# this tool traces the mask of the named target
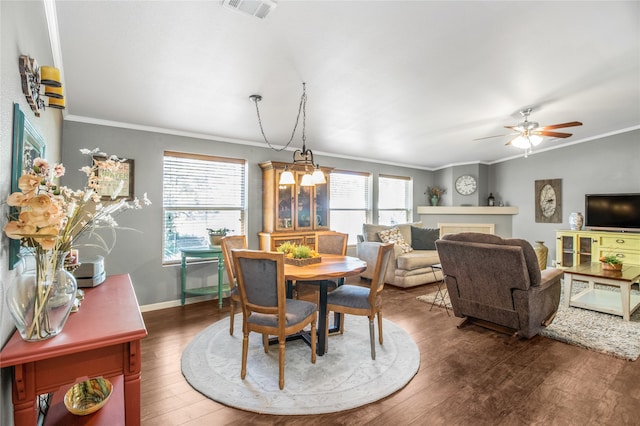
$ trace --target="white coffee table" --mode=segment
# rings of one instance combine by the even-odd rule
[[[640,267],[624,265],[622,271],[614,271],[604,270],[601,263],[588,263],[565,269],[564,274],[564,303],[566,307],[572,306],[610,314],[622,316],[625,321],[629,321],[631,315],[640,305],[640,295],[631,295],[631,285],[640,280]],[[573,280],[588,282],[588,288],[574,296],[570,298]],[[620,293],[595,288],[596,283],[620,288]]]

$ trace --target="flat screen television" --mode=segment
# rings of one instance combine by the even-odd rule
[[[634,194],[589,194],[585,195],[585,227],[595,230],[606,230],[621,231],[640,232],[640,193]]]

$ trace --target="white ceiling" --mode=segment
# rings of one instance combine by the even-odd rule
[[[281,1],[264,21],[226,8],[218,1],[56,1],[61,57],[67,101],[66,120],[124,123],[218,139],[263,144],[250,94],[261,94],[260,110],[268,139],[281,146],[290,138],[302,91],[302,81],[307,83],[307,146],[315,152],[429,169],[471,162],[491,163],[522,154],[517,148],[505,146],[508,136],[476,141],[472,139],[510,133],[502,127],[522,121],[518,111],[530,106],[534,108],[531,119],[545,125],[577,120],[585,125],[561,130],[575,134],[566,140],[545,139],[538,151],[640,127],[640,1],[611,2],[365,1]],[[291,146],[302,146],[299,135]]]

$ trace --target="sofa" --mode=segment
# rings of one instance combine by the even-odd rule
[[[383,242],[382,234],[386,242],[394,242],[394,249],[388,263],[384,279],[384,283],[404,288],[436,282],[442,280],[442,273],[440,269],[433,269],[432,265],[440,263],[434,242],[439,236],[439,229],[426,229],[421,222],[387,226],[383,225],[364,224],[362,234],[358,236],[357,249],[357,257],[374,266],[378,248]],[[367,268],[360,277],[371,280],[373,272],[373,268]]]
[[[446,234],[436,243],[443,271],[446,276],[446,284],[454,314],[470,322],[501,331],[513,332],[520,337],[529,338],[537,335],[542,326],[548,325],[552,321],[559,306],[563,270],[552,268],[541,271],[536,255],[530,243],[524,240],[512,238],[506,239],[493,235],[477,233]]]

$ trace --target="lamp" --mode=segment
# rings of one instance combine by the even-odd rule
[[[311,150],[306,148],[306,102],[307,98],[306,91],[306,83],[303,82],[303,91],[300,102],[297,118],[290,139],[285,146],[279,149],[273,147],[266,137],[262,124],[258,104],[262,99],[262,95],[250,95],[249,99],[255,103],[259,126],[263,137],[269,148],[275,151],[281,151],[287,148],[291,143],[295,134],[299,121],[301,113],[302,115],[302,149],[295,150],[293,154],[293,167],[302,167],[305,171],[300,184],[302,186],[313,186],[326,183],[326,179],[319,165],[314,162],[313,154]],[[279,184],[284,185],[295,184],[295,179],[292,172],[287,165],[281,175]],[[309,169],[313,170],[310,173]]]
[[[41,66],[39,67],[36,60],[26,55],[19,56],[19,66],[22,83],[22,89],[28,102],[36,117],[40,117],[40,112],[45,109],[45,103],[44,96],[49,98],[48,106],[57,109],[65,109],[65,104],[61,80],[61,74],[59,69],[51,66]],[[44,86],[44,93],[41,92],[41,86]]]

